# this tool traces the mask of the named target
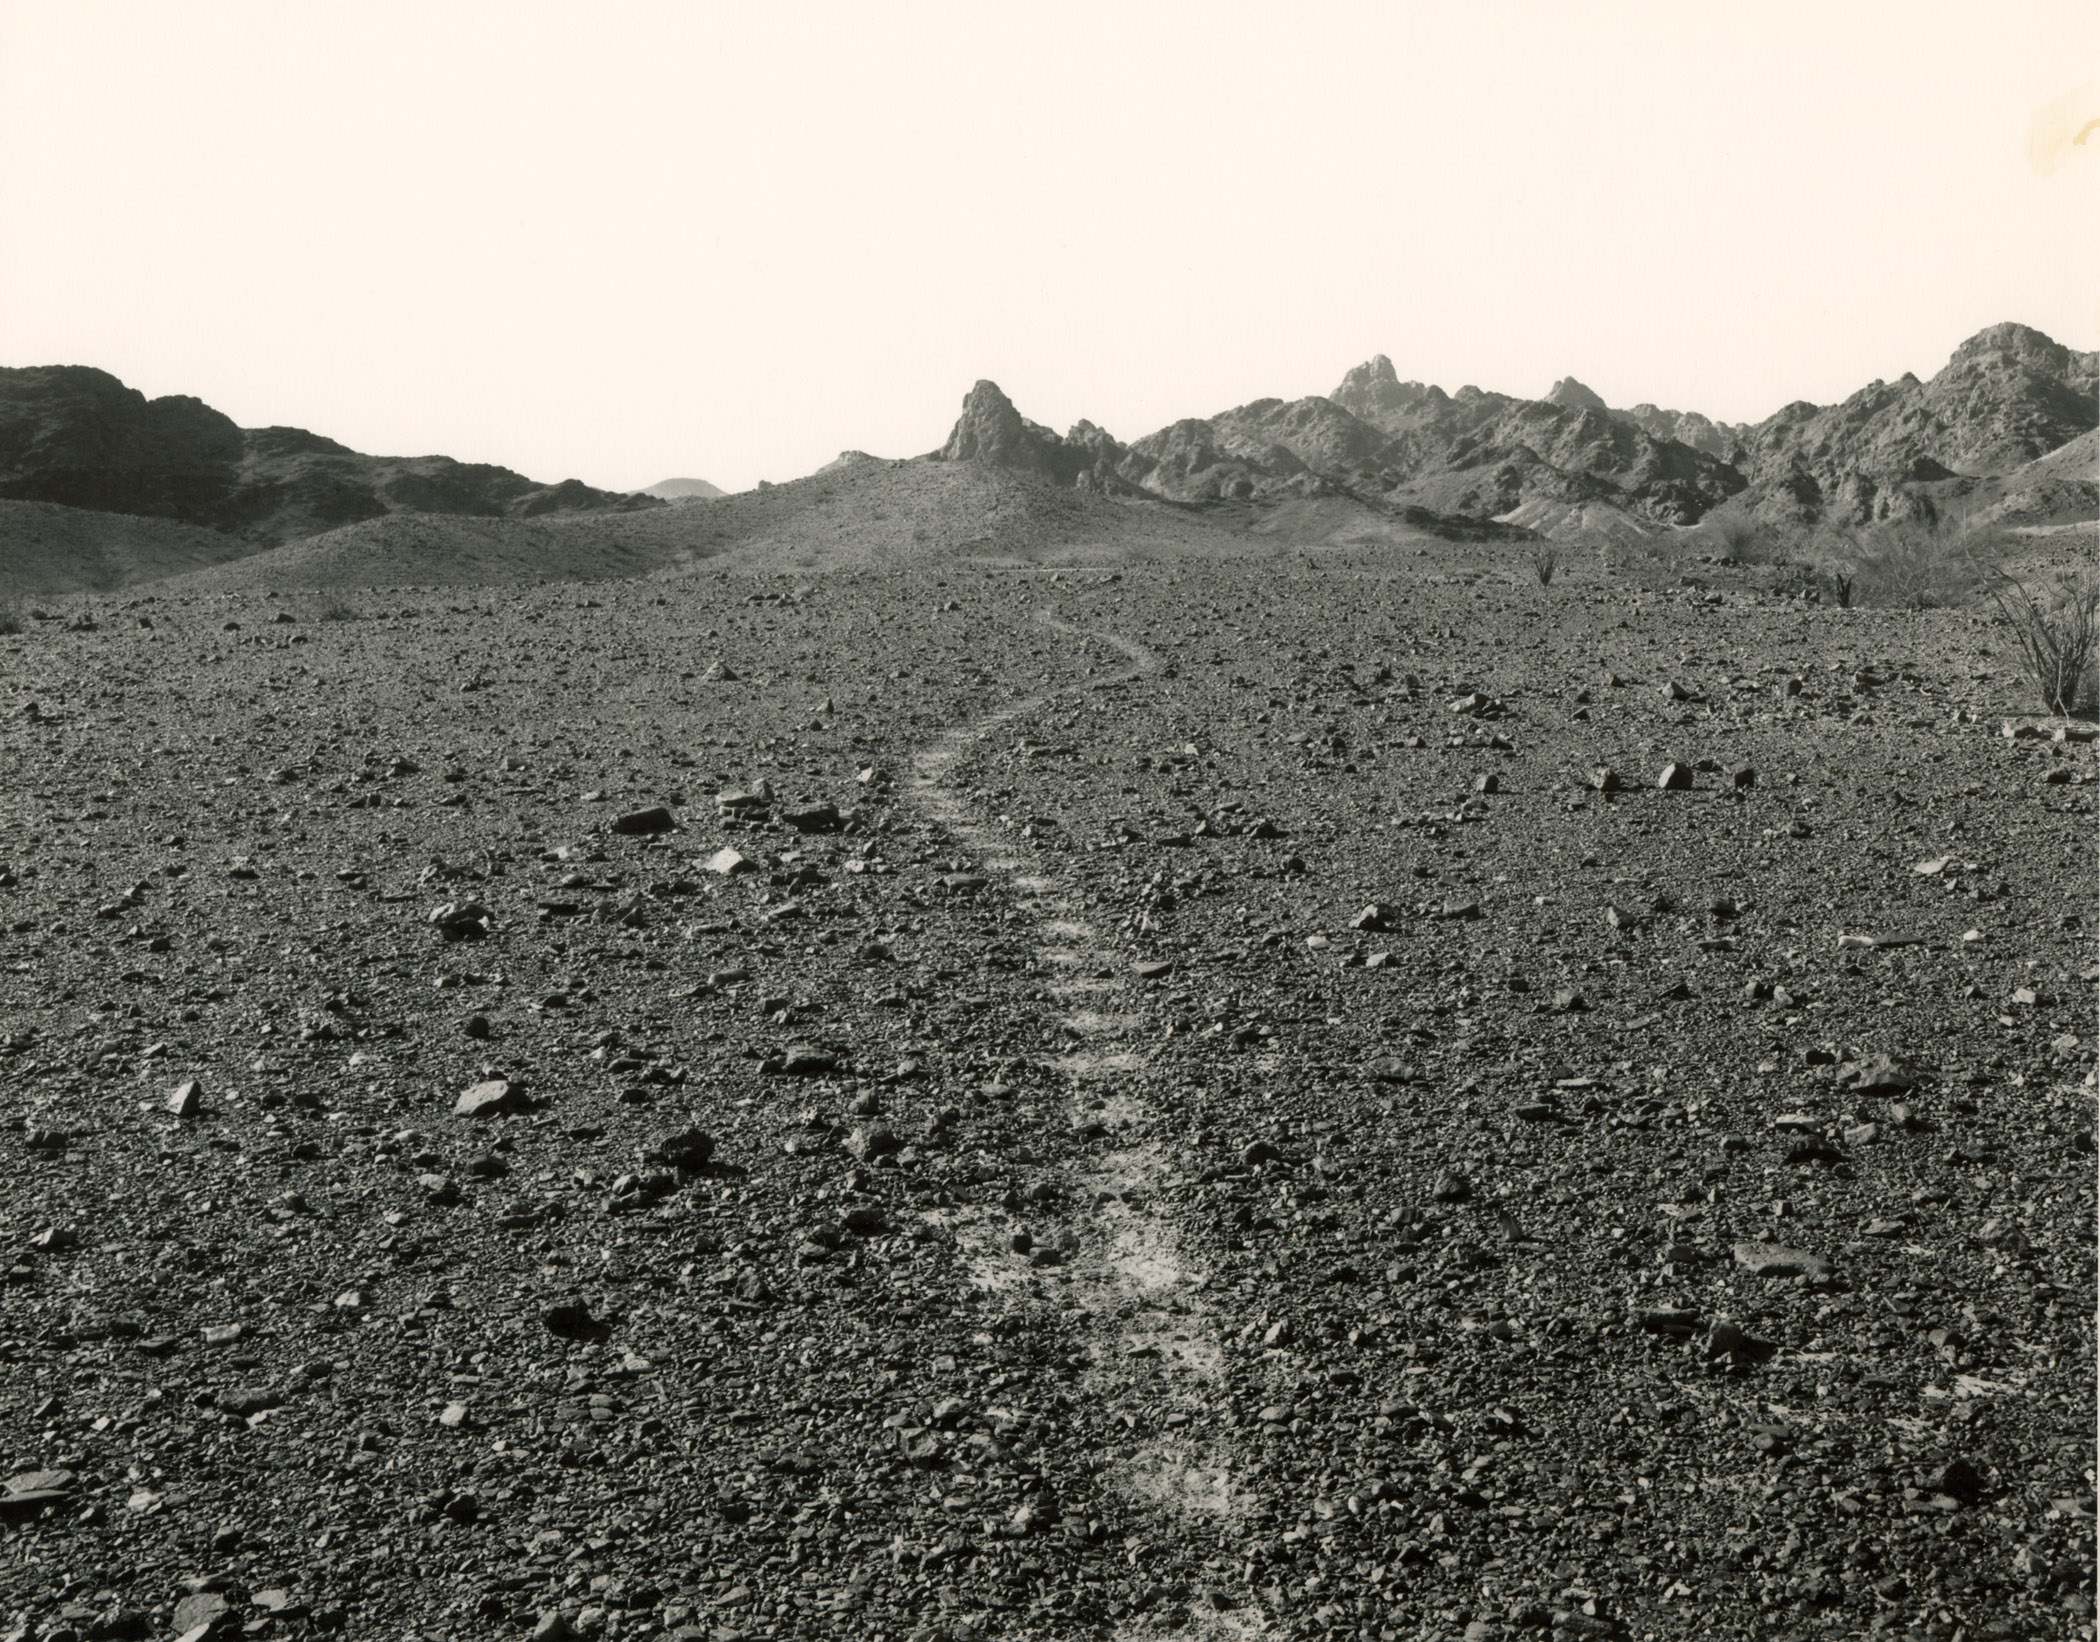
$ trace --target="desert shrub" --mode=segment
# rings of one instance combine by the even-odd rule
[[[1541,540],[1531,548],[1529,560],[1539,585],[1543,588],[1551,585],[1559,560],[1558,544],[1549,540]]]
[[[2095,700],[2095,663],[2100,660],[2100,570],[2088,563],[2048,579],[2025,579],[2000,568],[1985,585],[1996,607],[2015,633],[2027,675],[2047,711],[2066,715]]]
[[[1698,534],[1707,551],[1723,562],[1741,564],[1762,563],[1770,554],[1772,544],[1765,530],[1750,520],[1738,517],[1725,517],[1706,521],[1700,525]]]
[[[28,618],[20,606],[11,602],[0,601],[0,636],[19,635],[28,630]]]
[[[1987,533],[1971,528],[1957,516],[1941,515],[1936,517],[1912,516],[1826,532],[1819,557],[1843,608],[1858,603],[1914,611],[1959,605],[1985,577],[1994,546]]]
[[[313,619],[324,622],[347,622],[361,619],[360,613],[340,597],[330,595],[324,597],[315,609]]]

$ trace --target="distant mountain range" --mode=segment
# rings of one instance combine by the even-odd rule
[[[2051,523],[2100,515],[2097,357],[2010,323],[1974,335],[1933,378],[1872,383],[1837,405],[1791,404],[1753,425],[1645,404],[1616,409],[1571,377],[1539,399],[1405,381],[1382,355],[1348,372],[1330,396],[1260,400],[1124,442],[1084,420],[1061,436],[1025,418],[993,382],[976,384],[944,446],[917,461],[893,462],[850,450],[805,479],[728,498],[704,480],[676,477],[627,495],[442,457],[373,457],[296,427],[243,428],[194,397],[147,399],[105,372],[79,365],[0,370],[0,588],[111,587],[232,565],[297,543],[298,575],[345,577],[362,561],[414,580],[523,575],[545,554],[549,573],[625,573],[634,565],[730,551],[813,553],[828,563],[858,543],[1010,546],[1116,533],[1142,514],[1149,530],[1220,525],[1225,533],[1304,528],[1349,511],[1449,537],[1646,533],[1720,516],[1795,528],[1955,507],[2006,523]],[[254,573],[294,574],[288,558]]]
[[[323,436],[290,426],[243,429],[197,398],[172,396],[150,400],[104,371],[82,365],[0,370],[0,498],[173,520],[272,544],[395,513],[521,518],[578,511],[615,511],[662,506],[659,498],[602,492],[573,479],[545,485],[502,467],[431,456],[407,458],[365,456]]]
[[[978,382],[937,460],[982,462],[1061,485],[1196,504],[1332,494],[1443,516],[1521,524],[1550,533],[1571,518],[1593,526],[1600,509],[1638,526],[1688,525],[1721,508],[1779,525],[1863,521],[1945,501],[1992,480],[1985,499],[2005,518],[2094,510],[2093,473],[2052,465],[2026,485],[2009,482],[2029,466],[2094,431],[2100,376],[2095,354],[2070,351],[2028,327],[2005,323],[1976,334],[1928,381],[1875,382],[1834,407],[1792,403],[1759,424],[1732,424],[1648,404],[1615,410],[1580,382],[1565,377],[1541,400],[1403,381],[1384,355],[1351,370],[1330,396],[1253,402],[1208,418],[1184,420],[1127,445],[1085,420],[1061,437],[1023,417],[993,382]]]

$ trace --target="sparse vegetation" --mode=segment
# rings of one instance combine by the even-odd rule
[[[1542,540],[1533,546],[1530,553],[1530,563],[1539,585],[1543,588],[1550,587],[1557,568],[1559,556],[1558,544],[1548,540]]]
[[[1699,538],[1722,564],[1760,564],[1771,556],[1772,542],[1767,532],[1752,521],[1739,517],[1724,517],[1703,522],[1699,528]]]
[[[1856,603],[1912,611],[1949,607],[1963,603],[1985,576],[1993,545],[1989,533],[1975,529],[1956,514],[1889,519],[1855,527],[1840,527],[1825,533],[1820,555],[1844,609]]]
[[[2000,568],[1985,585],[2000,614],[2014,630],[2027,673],[2046,711],[2066,715],[2095,700],[2095,662],[2100,659],[2100,572],[2089,561],[2047,580],[2028,580]]]
[[[314,612],[313,619],[322,622],[349,622],[361,619],[361,613],[341,597],[331,595],[324,597]]]
[[[0,636],[20,635],[28,629],[28,619],[19,605],[5,601],[0,601]]]

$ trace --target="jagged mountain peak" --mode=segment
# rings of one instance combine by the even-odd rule
[[[1571,375],[1557,380],[1545,397],[1547,402],[1570,408],[1602,412],[1609,409],[1601,396]]]
[[[1075,425],[1069,438],[1061,438],[1048,428],[1025,418],[996,382],[981,378],[964,399],[961,413],[944,445],[934,455],[937,460],[973,463],[1013,473],[1029,475],[1060,485],[1107,485],[1123,448],[1102,430],[1085,420]]]
[[[1378,354],[1347,372],[1330,399],[1348,412],[1376,426],[1385,426],[1385,419],[1396,417],[1430,398],[1442,399],[1441,390],[1415,381],[1401,382],[1388,356]]]

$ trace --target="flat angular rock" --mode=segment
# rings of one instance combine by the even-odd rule
[[[836,806],[827,802],[784,811],[778,819],[798,833],[825,833],[838,831],[842,824],[842,818]]]
[[[4,1484],[4,1492],[9,1495],[20,1495],[34,1493],[63,1493],[71,1490],[78,1480],[75,1472],[68,1469],[45,1469],[17,1473],[7,1478]]]
[[[1373,903],[1365,906],[1349,921],[1352,929],[1369,932],[1381,932],[1390,928],[1397,917],[1397,909],[1380,903]]]
[[[518,1111],[522,1108],[523,1092],[520,1086],[504,1079],[493,1079],[474,1084],[458,1096],[454,1108],[454,1114],[479,1120]]]
[[[1835,1273],[1834,1263],[1826,1256],[1802,1249],[1757,1241],[1745,1241],[1734,1244],[1732,1252],[1735,1261],[1753,1275],[1767,1277],[1804,1277],[1816,1282],[1826,1280]]]
[[[178,1118],[191,1118],[200,1114],[203,1106],[201,1085],[192,1078],[179,1084],[166,1097],[164,1104],[167,1111]]]
[[[1672,762],[1664,767],[1658,776],[1657,785],[1660,790],[1690,790],[1694,784],[1692,767],[1679,763]]]
[[[1839,1087],[1863,1093],[1884,1092],[1905,1092],[1919,1088],[1926,1080],[1926,1074],[1896,1057],[1877,1055],[1866,1061],[1847,1064],[1839,1069],[1836,1080]]]
[[[868,1126],[855,1129],[845,1143],[847,1151],[862,1162],[867,1162],[879,1157],[892,1154],[902,1149],[902,1142],[892,1130],[885,1126]]]
[[[774,797],[769,784],[761,783],[758,787],[751,789],[730,789],[718,794],[715,803],[719,813],[732,816],[751,816],[761,814],[770,809]]]
[[[724,876],[733,876],[758,870],[755,864],[733,848],[726,847],[711,856],[705,864],[707,871]]]
[[[617,817],[610,823],[610,831],[625,836],[645,836],[670,832],[676,828],[675,816],[668,806],[658,805],[630,812]]]
[[[245,1418],[257,1413],[276,1409],[284,1404],[286,1398],[282,1394],[262,1388],[242,1387],[218,1393],[216,1405],[222,1412]]]

